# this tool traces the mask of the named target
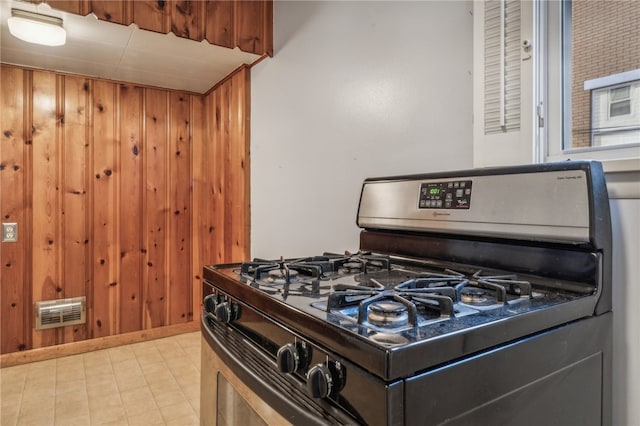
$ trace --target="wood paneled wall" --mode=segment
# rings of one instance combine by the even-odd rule
[[[243,51],[263,55],[273,56],[273,0],[48,0],[49,4],[56,9],[71,13],[82,15],[93,13],[101,20],[127,25],[134,23],[141,29],[164,33],[172,32],[177,36],[199,41],[205,39],[215,45],[231,48],[237,47]],[[39,4],[42,0],[29,0]]]
[[[19,223],[18,243],[1,243],[0,322],[0,351],[6,353],[191,321],[199,314],[201,295],[200,275],[203,264],[245,260],[249,249],[248,144],[249,92],[249,69],[242,68],[205,96],[2,65],[1,72],[1,109],[0,194],[2,221]],[[34,301],[83,296],[87,297],[87,324],[42,331],[34,330]]]

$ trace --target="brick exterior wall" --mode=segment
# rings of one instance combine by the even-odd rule
[[[572,147],[590,147],[591,107],[591,92],[584,90],[584,81],[640,68],[640,0],[573,0],[572,7]]]

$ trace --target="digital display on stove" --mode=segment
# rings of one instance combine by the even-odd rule
[[[472,184],[472,180],[456,180],[454,181],[422,183],[420,188],[419,201],[419,209],[469,209],[471,200]]]

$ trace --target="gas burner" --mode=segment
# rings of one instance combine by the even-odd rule
[[[368,295],[375,294],[370,291],[375,290],[384,290],[385,286],[383,285],[375,279],[371,278],[369,280],[355,284],[348,284],[338,283],[333,286],[334,291],[339,292],[352,290],[355,291],[361,291]]]
[[[363,262],[357,261],[348,261],[350,262],[345,262],[340,270],[341,273],[357,273],[362,271],[363,266]]]
[[[533,297],[531,282],[518,280],[516,275],[495,275],[487,276],[478,271],[471,276],[470,281],[456,287],[458,294],[458,298],[461,302],[478,307],[490,307],[497,306],[529,299]]]
[[[255,287],[289,284],[301,282],[306,283],[325,281],[337,276],[364,274],[375,272],[391,270],[391,261],[388,255],[373,254],[369,252],[360,252],[353,254],[347,252],[343,255],[338,254],[326,253],[321,256],[292,259],[267,260],[255,259],[250,262],[242,263],[239,272],[246,280],[246,282]]]
[[[239,272],[246,284],[271,296],[280,296],[285,300],[291,295],[314,298],[320,297],[322,290],[328,290],[331,286],[322,286],[322,282],[326,281],[326,276],[332,274],[334,270],[331,263],[333,259],[327,256],[315,256],[315,257],[287,260],[283,259],[271,261],[255,259],[251,262],[242,263]]]
[[[518,280],[516,275],[485,276],[480,276],[481,272],[477,271],[472,277],[477,280],[478,284],[483,285],[496,285],[502,287],[507,294],[513,295],[525,299],[529,299],[533,296],[531,283],[527,281]]]
[[[476,287],[465,287],[460,291],[461,298],[461,302],[469,304],[478,304],[487,302],[487,295],[486,291]]]
[[[369,252],[360,252],[353,254],[347,252],[343,258],[334,260],[339,272],[343,274],[362,273],[369,273],[387,270],[388,272],[391,268],[391,261],[388,255],[373,254]]]
[[[451,298],[456,303],[460,298],[459,291],[470,282],[463,274],[447,269],[446,274],[436,273],[421,273],[418,278],[411,279],[395,286],[394,290],[410,293],[422,293],[437,294]]]
[[[481,271],[471,274],[464,274],[453,270],[445,269],[440,272],[416,271],[395,267],[388,274],[368,273],[359,273],[350,278],[350,282],[345,279],[334,283],[326,301],[311,302],[311,306],[339,316],[346,317],[358,324],[380,332],[395,332],[437,321],[460,317],[502,307],[510,303],[515,303],[531,298],[531,283],[517,279],[516,275],[482,275]],[[403,279],[413,274],[415,278],[393,281],[390,277]]]
[[[385,326],[394,327],[403,326],[407,324],[409,316],[407,307],[401,303],[389,300],[382,300],[373,303],[369,306],[368,321],[372,324],[380,326]]]
[[[310,279],[319,279],[323,277],[326,270],[331,269],[327,265],[329,262],[326,258],[315,257],[291,260],[285,260],[282,258],[276,261],[266,261],[257,259],[251,262],[246,262],[241,265],[240,274],[245,277],[249,278],[251,282],[256,282],[259,284],[287,284],[298,281],[303,278]]]
[[[310,305],[319,309],[348,318],[358,324],[380,331],[386,332],[391,329],[395,332],[411,327],[415,327],[430,321],[436,321],[460,315],[464,316],[474,312],[470,309],[462,306],[454,307],[455,290],[450,287],[437,288],[418,291],[403,291],[395,289],[387,289],[374,279],[370,279],[371,288],[358,285],[340,284],[333,285],[334,291],[330,293],[326,302],[315,302]]]
[[[268,276],[267,281],[278,284],[293,283],[297,282],[299,273],[298,271],[290,269],[273,269],[268,272]]]
[[[378,333],[374,333],[368,337],[373,341],[386,346],[403,345],[410,343],[408,339],[400,334],[394,333],[382,333]]]

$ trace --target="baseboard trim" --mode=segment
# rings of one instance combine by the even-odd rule
[[[0,355],[0,368],[8,367],[33,362],[46,360],[66,356],[79,354],[118,346],[152,340],[190,332],[199,331],[200,321],[189,321],[191,322],[144,330],[74,342],[17,352],[9,353]]]

